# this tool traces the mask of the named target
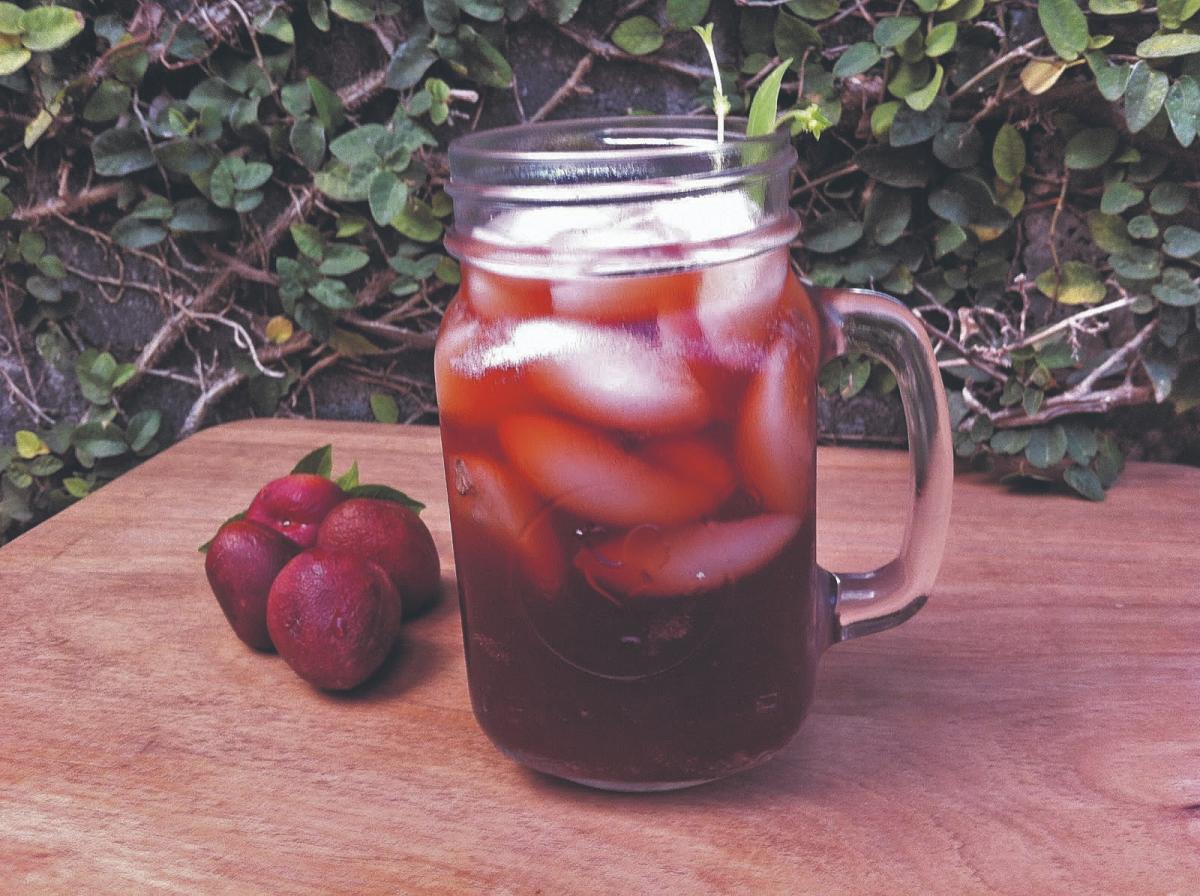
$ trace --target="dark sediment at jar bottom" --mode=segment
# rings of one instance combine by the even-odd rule
[[[597,787],[624,790],[656,790],[701,783],[758,765],[783,748],[797,731],[810,703],[819,651],[813,592],[813,532],[808,523],[781,555],[759,571],[708,595],[627,599],[622,607],[607,603],[582,580],[550,606],[523,583],[500,554],[481,545],[458,544],[459,575],[472,702],[479,723],[500,750],[531,769]],[[605,646],[611,651],[611,662],[605,663]]]

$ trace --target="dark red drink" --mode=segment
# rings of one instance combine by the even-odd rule
[[[818,602],[813,525],[814,408],[819,342],[816,314],[803,288],[789,271],[786,249],[778,248],[717,265],[632,276],[551,279],[513,276],[467,260],[462,290],[448,311],[436,352],[437,386],[472,702],[481,726],[502,750],[532,768],[585,783],[622,789],[657,789],[705,781],[757,764],[782,747],[798,729],[810,699],[816,660],[827,639]]]

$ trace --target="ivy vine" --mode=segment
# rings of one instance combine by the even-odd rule
[[[801,141],[793,202],[805,223],[794,257],[815,283],[877,287],[905,299],[933,337],[949,389],[958,455],[1004,473],[1059,481],[1097,501],[1116,480],[1123,462],[1105,415],[1116,407],[1160,401],[1184,412],[1200,404],[1200,156],[1200,0],[1037,0],[910,0],[886,6],[815,0],[743,5],[705,0],[631,0],[609,18],[577,0],[219,0],[197,4],[0,2],[0,374],[0,391],[26,421],[0,451],[0,541],[87,493],[203,423],[235,392],[258,414],[306,414],[312,381],[335,368],[369,385],[373,415],[382,420],[433,419],[428,351],[459,272],[439,243],[451,214],[444,147],[489,105],[515,120],[571,114],[597,64],[638,66],[695,87],[695,111],[704,114],[717,94],[743,115],[756,88],[784,59],[794,60],[778,87],[783,114],[819,113],[833,124],[821,142]],[[523,109],[511,42],[524,28],[578,48],[576,65],[537,109]],[[127,357],[107,344],[90,344],[77,322],[82,307],[98,300],[153,308],[154,330]],[[824,370],[822,384],[843,395],[895,389],[888,371],[850,357]],[[158,380],[190,388],[190,407],[169,420],[151,387]],[[690,29],[715,20],[720,90]],[[46,381],[72,381],[72,402],[44,405]],[[335,57],[348,46],[366,61],[347,76]]]

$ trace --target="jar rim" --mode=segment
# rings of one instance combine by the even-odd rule
[[[705,266],[752,255],[791,240],[799,228],[797,214],[789,207],[791,170],[798,157],[785,128],[760,137],[746,137],[746,119],[728,121],[723,142],[716,140],[716,119],[678,116],[585,119],[509,126],[456,138],[449,147],[451,178],[445,189],[454,199],[454,221],[444,241],[451,254],[505,274],[548,270],[560,276],[593,276]]]
[[[746,118],[727,119],[724,142],[716,141],[716,119],[685,116],[627,116],[519,124],[471,133],[454,139],[449,146],[450,180],[446,188],[451,197],[520,203],[613,201],[661,198],[717,189],[752,178],[770,177],[793,166],[797,157],[786,128],[764,136],[746,137]]]

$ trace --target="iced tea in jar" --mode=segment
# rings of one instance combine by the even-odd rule
[[[455,224],[446,244],[461,261],[462,288],[445,315],[436,350],[435,373],[471,699],[480,726],[505,754],[534,769],[589,785],[620,790],[666,789],[701,783],[759,764],[784,747],[796,732],[811,702],[817,659],[829,644],[901,622],[923,603],[939,563],[949,509],[950,443],[944,398],[928,341],[904,306],[874,292],[807,288],[791,269],[788,247],[802,225],[789,206],[790,174],[797,157],[785,133],[747,139],[735,122],[719,143],[711,121],[663,117],[580,121],[505,128],[461,137],[450,148]],[[908,412],[915,500],[904,548],[892,563],[871,573],[831,575],[815,563],[814,490],[817,376],[822,361],[846,350],[866,351],[894,368]]]

